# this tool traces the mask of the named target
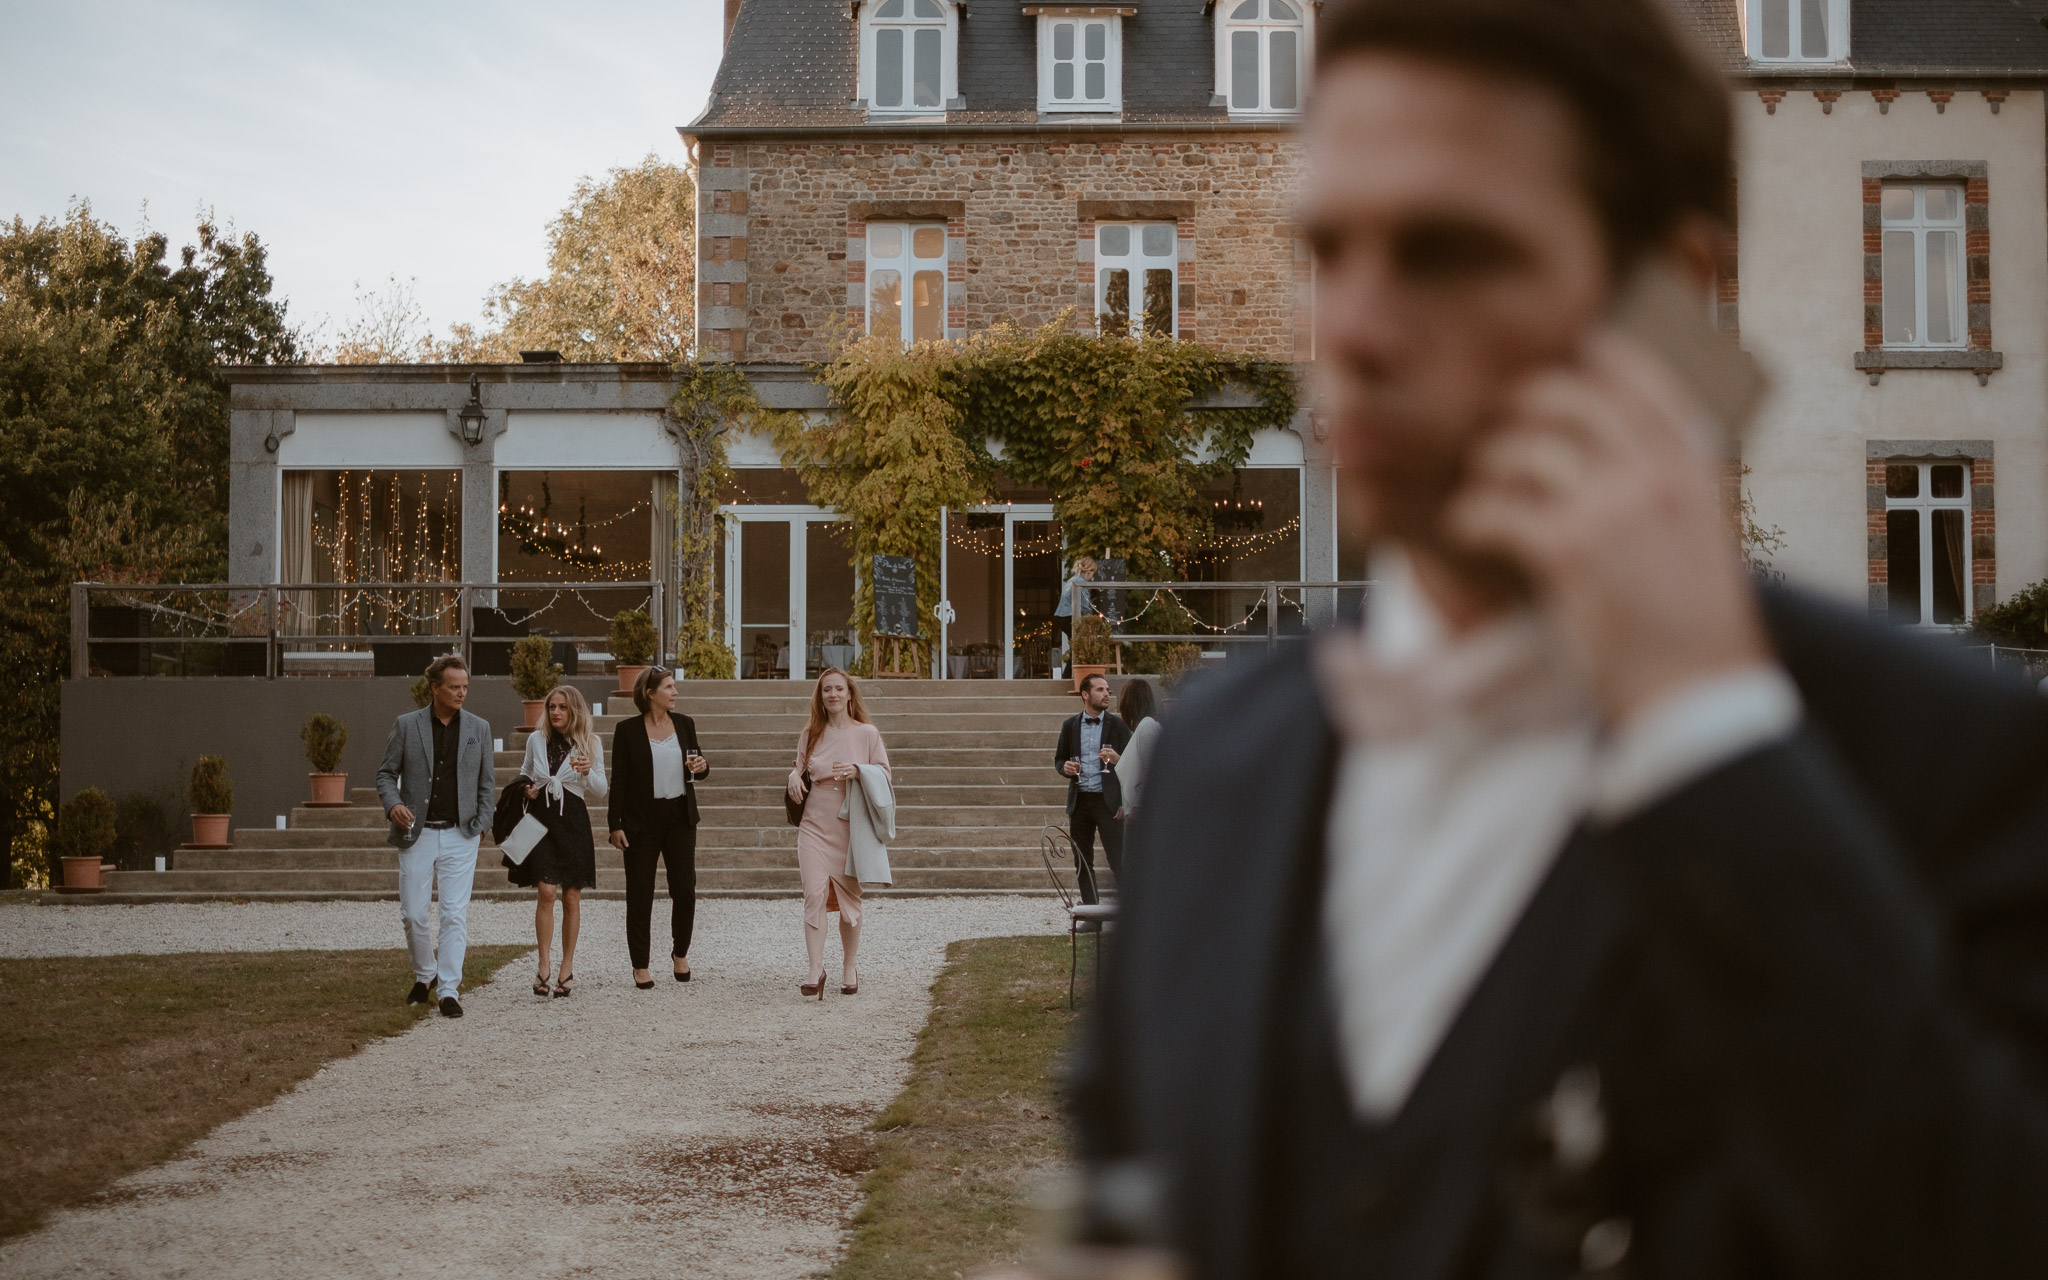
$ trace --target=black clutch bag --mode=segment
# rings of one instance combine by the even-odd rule
[[[802,779],[802,799],[792,799],[786,789],[783,794],[787,824],[798,827],[801,823],[806,803],[812,788],[812,783],[808,776],[808,755],[800,764]]]

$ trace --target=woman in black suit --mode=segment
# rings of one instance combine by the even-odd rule
[[[649,970],[650,929],[657,861],[665,860],[672,903],[672,973],[678,983],[692,978],[687,956],[694,927],[695,888],[694,841],[699,812],[693,784],[708,776],[708,764],[700,753],[692,718],[674,713],[676,686],[673,673],[661,666],[650,666],[638,677],[632,695],[641,715],[623,720],[615,730],[611,751],[613,772],[609,811],[610,843],[623,853],[627,890],[627,935],[636,988],[651,989],[654,983]]]

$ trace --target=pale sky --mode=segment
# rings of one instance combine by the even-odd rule
[[[651,152],[680,165],[685,151],[675,129],[702,111],[721,50],[721,0],[263,0],[0,0],[0,221],[61,216],[73,199],[89,200],[97,217],[132,235],[144,222],[184,245],[202,207],[263,239],[290,321],[303,327],[354,316],[356,288],[383,289],[389,276],[410,282],[434,332],[476,316],[489,285],[545,269],[545,224],[563,207],[577,178],[632,164]]]

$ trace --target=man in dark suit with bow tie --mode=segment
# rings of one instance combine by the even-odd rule
[[[1682,43],[1656,0],[1334,0],[1323,10],[1303,221],[1316,255],[1320,404],[1375,561],[1367,617],[1185,698],[1148,769],[1148,821],[1123,870],[1123,921],[1075,1082],[1088,1239],[1167,1250],[1192,1277],[2021,1277],[2048,1273],[2048,708],[2021,688],[1835,605],[1754,582],[1731,532],[1708,405],[1716,391],[1678,372],[1718,335],[1662,348],[1610,318],[1632,283],[1661,273],[1703,300],[1734,208],[1728,90]]]
[[[1084,710],[1063,722],[1055,753],[1055,768],[1069,783],[1066,805],[1075,852],[1076,873],[1083,901],[1092,904],[1100,901],[1094,866],[1094,842],[1098,832],[1112,872],[1121,884],[1123,852],[1123,803],[1116,765],[1132,734],[1121,718],[1107,710],[1111,695],[1108,679],[1099,673],[1084,676],[1080,691]]]

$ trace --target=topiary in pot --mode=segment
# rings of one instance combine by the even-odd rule
[[[615,660],[619,693],[629,693],[640,674],[653,659],[659,642],[657,631],[649,614],[643,610],[623,610],[612,617],[608,632],[608,647]]]
[[[312,798],[309,803],[314,807],[346,807],[346,775],[340,768],[348,736],[346,724],[327,713],[315,713],[303,726],[300,734],[311,769]]]
[[[1105,674],[1113,651],[1108,621],[1100,616],[1091,614],[1075,620],[1072,630],[1071,655],[1075,691],[1079,690],[1081,680],[1091,674]]]
[[[217,755],[202,755],[195,764],[188,783],[187,796],[193,819],[193,845],[207,847],[226,847],[233,800],[233,789],[225,758]]]
[[[61,861],[64,891],[92,892],[104,889],[101,864],[114,847],[116,832],[116,807],[106,793],[95,787],[87,787],[62,804],[59,814],[56,844]]]
[[[511,683],[516,693],[521,697],[524,714],[523,728],[532,729],[538,726],[547,694],[557,686],[563,673],[563,668],[552,660],[553,644],[549,637],[539,634],[528,634],[513,646],[511,656]]]
[[[424,708],[432,701],[432,687],[427,677],[422,673],[409,687],[408,692],[415,709]]]

